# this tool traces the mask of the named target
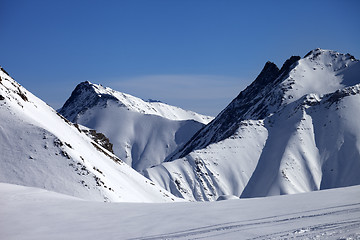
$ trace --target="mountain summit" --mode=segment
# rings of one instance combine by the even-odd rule
[[[58,112],[71,121],[96,130],[105,134],[113,145],[114,153],[135,169],[140,172],[149,167],[160,164],[167,156],[180,147],[186,142],[200,129],[213,118],[172,106],[156,101],[144,101],[139,98],[120,92],[113,90],[110,88],[88,82],[82,82],[75,88],[70,97]]]
[[[293,56],[286,60],[280,70],[273,62],[267,62],[258,77],[244,90],[218,115],[214,121],[201,131],[174,156],[171,159],[182,157],[189,153],[193,150],[205,147],[210,144],[223,140],[232,135],[239,127],[242,120],[250,119],[254,120],[263,119],[279,110],[279,109],[309,93],[323,94],[332,92],[347,86],[351,86],[355,84],[354,76],[348,76],[344,81],[342,70],[359,61],[349,54],[341,54],[330,50],[316,49],[311,51],[302,59],[298,56]]]
[[[28,91],[8,75],[4,70],[0,68],[0,182],[40,188],[77,197],[87,200],[125,202],[168,202],[177,201],[178,199],[138,173],[113,154],[111,150],[111,145],[103,134],[71,123],[42,101]]]
[[[128,94],[116,91],[108,87],[104,87],[100,84],[96,84],[86,81],[77,85],[70,97],[59,111],[60,115],[61,114],[74,123],[87,111],[93,107],[97,106],[104,107],[104,108],[113,103],[116,103],[116,105],[129,111],[135,112],[143,114],[159,116],[171,120],[194,120],[201,123],[206,124],[211,121],[213,117],[206,116],[190,111],[186,110],[157,101],[152,100],[146,101]]]
[[[315,49],[302,58],[294,56],[288,59],[280,69],[273,63],[267,62],[258,77],[229,104],[213,121],[199,131],[183,147],[176,151],[160,166],[146,170],[145,175],[178,196],[195,200],[214,200],[223,195],[232,195],[244,197],[255,197],[303,192],[359,184],[360,156],[360,126],[356,123],[360,116],[360,97],[359,93],[360,73],[360,62],[349,54],[342,54],[331,50]]]

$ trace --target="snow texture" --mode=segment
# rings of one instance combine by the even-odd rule
[[[167,156],[187,142],[193,135],[212,119],[212,117],[204,116],[196,113],[155,101],[146,102],[138,98],[95,84],[88,82],[83,82],[77,86],[70,97],[59,111],[62,115],[71,121],[88,127],[96,130],[106,135],[114,146],[114,153],[135,169],[140,172],[145,169],[162,163]]]
[[[217,202],[173,203],[105,203],[79,200],[71,197],[39,189],[0,183],[0,239],[14,240],[69,239],[84,239],[88,240],[97,239],[140,239],[144,240],[157,239],[322,239],[360,239],[360,186],[320,191],[310,193],[263,198],[230,200]]]
[[[89,137],[87,133],[61,116],[45,103],[33,95],[10,77],[6,72],[1,69],[0,76],[0,182],[8,183],[41,188],[85,199],[99,201],[159,202],[178,201],[175,197],[139,174],[106,148],[106,139],[103,135],[95,133],[93,137]]]
[[[360,62],[349,54],[342,54],[329,50],[315,49],[303,58],[293,57],[286,61],[281,69],[268,61],[256,80],[243,91],[210,123],[202,129],[178,151],[174,152],[164,164],[145,170],[145,175],[177,196],[192,200],[203,201],[213,201],[224,195],[233,195],[244,198],[300,193],[317,190],[349,186],[360,184],[360,126],[358,122],[360,115]]]

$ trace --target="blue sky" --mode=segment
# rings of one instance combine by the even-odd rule
[[[37,0],[32,1],[0,0],[0,64],[22,85],[55,108],[60,108],[79,82],[87,80],[146,99],[151,98],[205,114],[216,115],[245,87],[253,81],[268,59],[280,66],[291,55],[303,56],[309,51],[318,47],[353,54],[356,58],[360,58],[360,1],[355,0],[333,1],[237,1],[162,0],[97,1]]]

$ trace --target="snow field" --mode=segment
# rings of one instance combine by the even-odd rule
[[[0,183],[0,190],[0,223],[0,238],[12,240],[35,239],[140,239],[146,240],[155,239],[358,239],[360,235],[360,190],[359,186],[320,191],[302,194],[250,199],[243,199],[213,202],[145,204],[141,203],[105,203],[86,201],[39,189]]]
[[[42,188],[90,200],[105,201],[155,202],[160,201],[179,201],[175,197],[139,174],[111,153],[96,143],[72,124],[60,116],[49,106],[26,90],[1,70],[0,94],[5,97],[0,102],[0,120],[1,124],[0,131],[0,147],[2,155],[0,159],[0,182],[12,183]]]

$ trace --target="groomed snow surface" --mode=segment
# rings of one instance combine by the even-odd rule
[[[139,239],[147,240],[154,239],[360,239],[360,186],[318,191],[309,193],[262,198],[229,200],[216,202],[175,203],[165,203],[161,204],[153,203],[103,203],[83,200],[40,189],[0,183],[0,239],[32,239],[36,240],[45,239]]]

